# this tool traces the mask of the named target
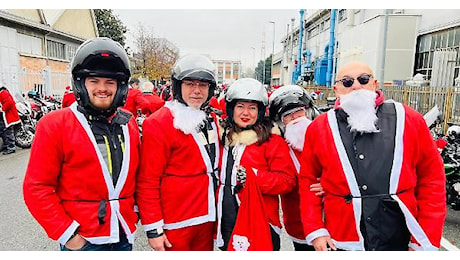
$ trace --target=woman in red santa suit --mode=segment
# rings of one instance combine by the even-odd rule
[[[428,128],[421,114],[407,106],[391,100],[385,101],[382,91],[378,90],[378,86],[372,70],[367,64],[360,62],[350,62],[338,70],[334,90],[338,98],[335,107],[317,118],[311,123],[306,132],[299,177],[299,187],[301,202],[301,217],[308,243],[313,245],[316,250],[389,250],[393,251],[422,250],[439,250],[446,211],[445,178],[443,162]],[[309,192],[308,187],[318,179],[322,180],[321,184],[325,192],[324,201]]]
[[[215,67],[211,60],[205,56],[192,54],[180,58],[174,66],[171,77],[174,98],[145,120],[143,124],[143,138],[141,163],[136,192],[138,205],[142,224],[147,233],[149,245],[155,250],[200,251],[213,251],[213,228],[216,217],[215,192],[217,184],[217,178],[216,174],[219,161],[219,149],[218,136],[215,117],[205,113],[209,101],[213,94],[216,87]]]
[[[237,250],[242,247],[240,241],[247,245],[242,248],[249,250],[279,250],[281,226],[279,211],[279,201],[278,196],[291,191],[295,185],[295,167],[289,156],[289,148],[283,139],[278,135],[272,134],[272,123],[265,115],[268,99],[267,92],[259,81],[247,77],[236,81],[230,86],[226,94],[227,124],[221,141],[225,144],[223,148],[218,199],[218,213],[217,246],[222,250]],[[250,187],[245,187],[246,177],[255,179],[256,186],[252,186],[261,193],[261,211],[255,211],[250,214],[243,212],[243,203],[250,203],[240,198],[240,192],[245,192]],[[251,232],[252,225],[259,225],[265,223],[265,228],[260,227],[261,232]],[[268,238],[269,244],[260,245],[261,240],[265,242]],[[256,201],[250,201],[257,203],[257,196],[254,196]],[[254,195],[254,188],[250,192]],[[251,208],[245,207],[249,212]]]
[[[61,244],[61,250],[105,250],[132,250],[138,216],[135,210],[134,192],[140,145],[140,140],[137,124],[130,114],[119,109],[125,102],[128,89],[128,80],[130,76],[129,61],[127,54],[120,44],[108,38],[102,37],[88,40],[79,47],[72,62],[72,82],[77,101],[69,107],[54,111],[44,116],[38,123],[23,186],[24,200],[29,210],[51,239],[56,240]]]
[[[285,139],[289,146],[289,150],[290,156],[296,167],[296,181],[300,169],[300,165],[299,161],[303,150],[305,133],[312,120],[318,116],[319,112],[315,106],[312,99],[303,88],[297,85],[288,85],[276,89],[269,98],[269,112],[270,118],[280,130],[281,134]],[[288,235],[293,242],[295,251],[314,251],[313,246],[307,245],[306,236],[303,230],[300,214],[300,202],[298,186],[298,184],[291,192],[281,195],[281,204],[283,212],[283,217],[284,227]],[[320,196],[323,194],[322,189],[319,183],[311,184],[310,190]]]

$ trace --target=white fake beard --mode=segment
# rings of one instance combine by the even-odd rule
[[[170,102],[166,102],[165,106],[169,108],[174,118],[174,127],[180,130],[186,134],[190,134],[198,131],[203,124],[206,119],[206,115],[204,111],[185,105],[175,100]]]
[[[294,120],[293,120],[286,125],[285,138],[285,139],[289,146],[299,151],[303,151],[304,144],[305,138],[305,133],[308,127],[312,121],[309,119],[305,117],[300,117]]]
[[[340,105],[349,117],[347,118],[349,126],[351,127],[350,132],[355,131],[363,133],[369,133],[380,132],[375,125],[378,119],[376,115],[375,103],[377,95],[374,91],[364,90],[366,89],[359,89],[361,90],[356,90],[344,95],[340,95]]]

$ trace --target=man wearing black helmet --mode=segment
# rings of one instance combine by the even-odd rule
[[[147,233],[150,246],[156,250],[193,250],[202,251],[213,250],[213,227],[216,216],[215,194],[216,184],[216,171],[219,160],[219,148],[215,118],[204,112],[216,86],[215,67],[207,57],[200,55],[188,55],[179,59],[173,67],[172,76],[173,100],[166,102],[165,106],[144,121],[143,128],[142,156],[139,174],[136,184],[136,197],[142,224]]]
[[[31,213],[44,229],[50,238],[59,242],[62,250],[106,251],[111,250],[132,250],[138,217],[134,209],[134,198],[135,176],[138,164],[140,141],[137,125],[129,113],[119,109],[125,102],[128,89],[128,81],[130,73],[128,56],[120,44],[110,39],[101,37],[88,40],[79,47],[72,62],[72,84],[77,102],[66,108],[54,111],[46,115],[39,121],[23,186],[24,200]]]

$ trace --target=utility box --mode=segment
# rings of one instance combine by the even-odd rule
[[[317,62],[315,67],[314,74],[314,79],[315,85],[326,85],[326,80],[327,64],[327,60],[326,58],[322,58],[318,64]]]

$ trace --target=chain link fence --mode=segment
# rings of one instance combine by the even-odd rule
[[[451,124],[460,124],[460,86],[441,87],[429,86],[386,86],[383,91],[386,99],[392,99],[407,105],[418,111],[419,113],[424,114],[428,112],[432,108],[437,105],[441,113],[442,119],[442,129],[443,134]],[[319,93],[316,102],[318,106],[326,105],[326,101],[327,97],[336,97],[332,87],[320,86],[303,86],[309,94],[313,92]]]

